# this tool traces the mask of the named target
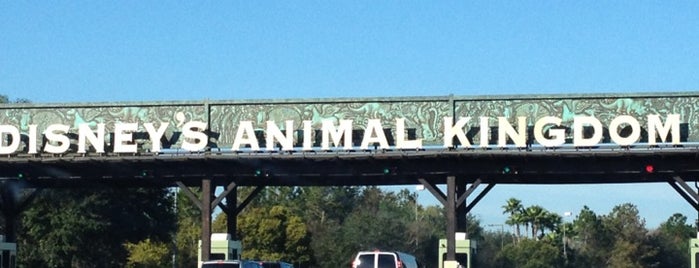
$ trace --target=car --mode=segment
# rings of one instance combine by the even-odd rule
[[[258,262],[242,260],[213,260],[211,261],[207,261],[202,263],[201,268],[263,268]]]
[[[375,250],[373,251],[361,251],[357,253],[352,264],[352,268],[419,268],[420,266],[415,257],[406,253],[394,251],[385,251]]]
[[[259,264],[264,268],[294,268],[294,266],[292,264],[280,261],[260,261]]]

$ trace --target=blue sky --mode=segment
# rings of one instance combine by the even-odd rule
[[[295,1],[199,1],[168,3],[156,1],[55,1],[40,3],[29,1],[2,1],[0,5],[0,92],[12,98],[25,98],[37,103],[83,102],[311,98],[508,94],[623,93],[636,92],[692,91],[699,89],[699,1]],[[579,211],[585,203],[599,214],[607,214],[613,206],[626,202],[637,204],[649,227],[655,227],[676,211],[695,218],[696,212],[667,184],[633,185],[551,186],[496,186],[473,211],[486,225],[505,222],[500,207],[509,196],[519,198],[527,205],[541,205],[554,212]],[[433,202],[426,192],[420,192],[426,203]]]

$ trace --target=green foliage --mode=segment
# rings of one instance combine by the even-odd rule
[[[245,258],[266,259],[281,258],[286,261],[297,263],[304,267],[349,267],[352,255],[358,251],[377,248],[405,251],[413,254],[425,263],[437,263],[436,248],[438,238],[444,237],[445,225],[442,208],[415,206],[415,195],[407,191],[395,192],[385,192],[376,187],[284,187],[276,188],[268,187],[263,190],[257,199],[244,209],[238,219],[238,230],[243,240]],[[287,240],[294,242],[290,237],[302,237],[295,247],[288,244],[283,249],[279,246],[283,227],[285,220],[290,215],[298,215],[299,225],[305,228],[286,228]],[[226,216],[220,214],[213,223],[213,230],[224,229]],[[470,231],[479,235],[482,231],[475,218],[469,217]]]
[[[677,213],[668,218],[666,222],[662,223],[658,229],[651,236],[652,243],[653,243],[659,252],[658,252],[656,261],[660,264],[658,267],[668,268],[675,267],[679,268],[684,267],[689,267],[688,255],[689,249],[689,244],[687,241],[695,235],[695,229],[690,225],[686,223],[687,217],[681,214]]]
[[[505,223],[515,227],[515,239],[520,240],[522,236],[521,235],[520,226],[524,225],[527,230],[531,226],[531,238],[538,239],[544,237],[546,230],[554,231],[560,224],[562,220],[560,215],[552,213],[540,206],[536,205],[525,208],[520,200],[513,198],[506,200],[506,204],[502,206],[503,210],[503,214],[509,214],[508,218]]]
[[[518,240],[521,236],[520,225],[525,222],[523,215],[524,208],[520,200],[515,198],[511,198],[507,200],[505,205],[503,205],[503,214],[509,214],[506,224],[511,226],[515,226],[515,236]]]
[[[359,205],[353,210],[344,223],[346,226],[343,230],[343,237],[349,241],[354,241],[353,247],[353,251],[368,250],[376,248],[383,249],[391,249],[403,251],[408,251],[409,247],[404,238],[403,234],[399,232],[391,232],[387,230],[408,230],[406,220],[413,218],[411,217],[406,217],[409,210],[401,210],[398,206],[398,198],[393,194],[387,194],[374,187],[365,188]]]
[[[218,214],[217,214],[212,222],[211,229],[212,227],[212,233],[226,233],[228,232],[227,228],[227,224],[228,218],[226,214],[227,213],[220,213]]]
[[[26,228],[20,230],[18,238],[20,250],[19,261],[29,267],[90,267],[97,263],[103,264],[103,267],[121,267],[125,265],[128,253],[123,244],[130,242],[134,243],[147,238],[157,241],[170,241],[170,234],[174,229],[171,200],[167,191],[159,189],[109,189],[105,190],[83,189],[54,189],[43,191],[23,214],[22,222]]]
[[[586,206],[580,211],[572,223],[563,224],[560,215],[546,211],[543,207],[535,206],[524,208],[519,200],[510,198],[503,207],[503,214],[510,215],[506,223],[515,226],[531,226],[535,234],[538,229],[537,241],[530,239],[523,239],[517,244],[517,231],[513,235],[513,243],[499,251],[491,241],[480,242],[479,255],[475,258],[484,267],[687,267],[688,239],[693,236],[694,229],[686,223],[687,218],[680,214],[673,215],[654,232],[648,232],[636,206],[628,203],[616,206],[608,215],[599,216]],[[566,243],[566,255],[561,254],[564,239]],[[494,235],[486,233],[486,239],[493,239]],[[552,230],[546,236],[544,230]],[[497,256],[493,262],[489,256]],[[566,238],[561,235],[565,228]],[[558,255],[552,254],[558,250]]]
[[[5,103],[31,103],[31,101],[27,99],[22,98],[16,99],[13,101],[11,101],[8,97],[8,96],[0,94],[0,104]]]
[[[496,264],[497,267],[517,267],[528,268],[551,267],[561,267],[565,264],[559,248],[557,248],[548,241],[539,241],[528,239],[522,239],[519,243],[506,245],[497,257]]]
[[[635,205],[627,203],[613,208],[609,215],[603,218],[602,223],[606,230],[614,236],[607,263],[615,267],[642,267],[648,264],[647,260],[652,260],[657,253],[647,242],[647,231],[645,228],[645,221],[640,218],[638,210]]]
[[[170,247],[164,242],[153,241],[150,239],[146,239],[137,243],[126,243],[125,247],[129,253],[127,267],[151,268],[164,267],[169,261],[169,257],[171,253]]]
[[[238,222],[244,248],[243,255],[243,259],[270,260],[281,260],[302,263],[308,262],[310,253],[308,247],[309,239],[305,225],[299,216],[295,215],[287,208],[283,206],[276,205],[269,208],[251,208],[245,213],[239,216]]]
[[[415,204],[416,195],[408,191],[386,192],[376,187],[267,187],[238,216],[237,236],[243,241],[243,259],[285,260],[303,267],[349,267],[352,255],[358,251],[377,248],[403,251],[413,254],[429,268],[437,264],[437,240],[445,236],[446,222],[443,208],[433,206],[425,207]],[[185,195],[177,195],[177,215],[173,216],[171,200],[166,190],[49,190],[37,198],[25,215],[26,228],[20,232],[21,264],[28,267],[90,267],[98,261],[105,267],[169,267],[172,254],[176,254],[176,267],[195,267],[201,230],[201,213]],[[656,230],[649,232],[636,207],[630,203],[616,206],[608,215],[599,216],[587,207],[583,208],[571,223],[563,224],[561,217],[537,205],[524,207],[521,201],[512,198],[502,208],[508,216],[508,225],[525,227],[524,237],[511,232],[485,232],[474,215],[466,215],[467,230],[470,238],[477,240],[478,252],[473,260],[478,267],[687,267],[687,241],[694,233],[685,216],[678,214],[672,216]],[[220,213],[211,225],[214,232],[226,232],[227,215]],[[251,192],[252,188],[240,188],[239,203]],[[567,254],[563,255],[563,229],[566,233]],[[177,222],[176,233],[172,225]]]
[[[198,242],[201,237],[201,212],[187,196],[183,194],[177,194],[176,202],[177,206],[177,214],[176,218],[177,224],[177,230],[175,234],[176,254],[176,263],[178,267],[196,267],[198,259]]]

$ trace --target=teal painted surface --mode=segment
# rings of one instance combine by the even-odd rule
[[[676,96],[635,96],[615,97],[605,96],[601,97],[541,98],[534,99],[520,98],[493,100],[455,100],[455,113],[457,117],[474,117],[473,121],[482,116],[491,117],[491,125],[497,124],[496,118],[502,116],[506,117],[510,123],[515,123],[515,119],[521,116],[526,117],[528,126],[532,126],[539,119],[545,116],[554,116],[562,119],[562,125],[571,125],[575,116],[593,116],[606,125],[619,115],[630,115],[637,119],[642,127],[648,124],[646,120],[648,115],[657,114],[663,118],[670,114],[680,114],[680,122],[687,124],[687,141],[694,142],[699,141],[699,95],[680,95]]]
[[[572,118],[577,115],[596,116],[601,122],[608,122],[617,115],[632,115],[645,124],[645,115],[658,114],[662,116],[673,113],[681,115],[681,122],[687,124],[687,142],[699,142],[699,92],[684,93],[599,95],[505,96],[462,96],[336,99],[229,101],[176,102],[99,104],[13,104],[0,106],[0,124],[17,126],[22,133],[27,133],[29,125],[37,125],[40,132],[51,124],[64,124],[71,127],[71,132],[77,133],[77,125],[84,123],[94,126],[99,123],[106,123],[107,132],[112,132],[114,123],[139,123],[139,131],[144,132],[143,123],[169,122],[170,126],[165,134],[169,140],[184,123],[191,121],[210,122],[209,130],[216,134],[210,137],[210,142],[221,148],[231,147],[240,121],[252,121],[256,129],[264,130],[266,121],[274,121],[281,127],[284,120],[293,120],[295,129],[301,129],[303,120],[311,120],[314,128],[319,130],[322,120],[353,120],[355,127],[361,129],[368,119],[381,119],[385,128],[395,129],[395,118],[405,118],[407,129],[414,129],[416,137],[422,139],[425,146],[442,145],[444,128],[443,117],[473,116],[471,124],[477,124],[477,117],[484,116],[494,118],[503,116],[514,122],[516,117],[525,116],[529,125],[544,116],[554,116],[562,118],[564,124],[572,122]],[[179,148],[181,139],[172,144],[170,148]],[[141,148],[146,151],[149,147],[145,142]]]

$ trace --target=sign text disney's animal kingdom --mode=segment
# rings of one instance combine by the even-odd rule
[[[369,119],[360,126],[354,120],[322,121],[320,129],[314,129],[311,121],[302,121],[298,132],[294,120],[284,121],[281,128],[275,121],[267,121],[265,126],[256,126],[250,121],[240,121],[231,150],[235,151],[245,147],[255,151],[271,151],[279,149],[284,151],[303,150],[314,150],[315,139],[320,139],[320,150],[345,149],[350,150],[355,148],[353,136],[358,126],[362,130],[359,149],[365,150],[375,146],[380,149],[419,149],[423,148],[422,139],[415,137],[411,139],[406,134],[407,130],[404,118],[395,118],[395,131],[385,132],[381,119]],[[10,125],[0,125],[0,154],[5,155],[19,153],[36,154],[42,152],[57,154],[72,152],[87,153],[90,145],[93,152],[104,154],[109,147],[113,153],[139,153],[139,145],[135,140],[134,133],[145,130],[147,134],[151,152],[158,152],[162,150],[161,142],[170,124],[166,122],[160,123],[113,123],[114,133],[105,133],[106,124],[100,123],[94,129],[88,124],[78,124],[77,135],[70,133],[69,125],[59,124],[52,124],[39,132],[37,125],[29,125],[27,133],[21,133],[17,127]],[[456,118],[443,117],[443,147],[455,147],[454,141],[458,139],[459,147],[471,148],[504,147],[508,145],[508,139],[517,147],[527,147],[528,135],[526,117],[517,117],[514,125],[505,117],[481,117],[477,118],[465,117]],[[648,145],[654,145],[658,143],[680,144],[680,115],[671,113],[663,119],[660,115],[652,114],[645,117],[647,125],[642,126],[636,118],[628,115],[620,115],[605,123],[612,142],[621,146],[627,146],[639,142],[644,126],[648,137]],[[599,144],[603,137],[604,123],[592,116],[574,116],[572,126],[563,126],[561,117],[547,116],[538,119],[533,126],[533,139],[539,144],[545,147],[557,147],[566,143],[566,138],[572,135],[573,146],[591,147]],[[198,121],[190,121],[181,126],[182,141],[181,148],[188,151],[200,151],[206,149],[211,137],[206,134],[207,123]],[[466,134],[472,127],[478,127],[479,141],[477,145],[471,144]],[[263,127],[265,146],[260,148],[260,139],[255,132]],[[490,136],[497,134],[497,141],[494,145],[490,143]],[[630,127],[631,131],[621,135],[621,129]],[[390,140],[395,141],[391,145],[386,133],[394,133]],[[493,133],[492,121],[496,122],[497,132]],[[71,152],[71,145],[77,145],[77,149]],[[299,140],[300,148],[293,145]],[[313,135],[319,131],[320,135]]]

